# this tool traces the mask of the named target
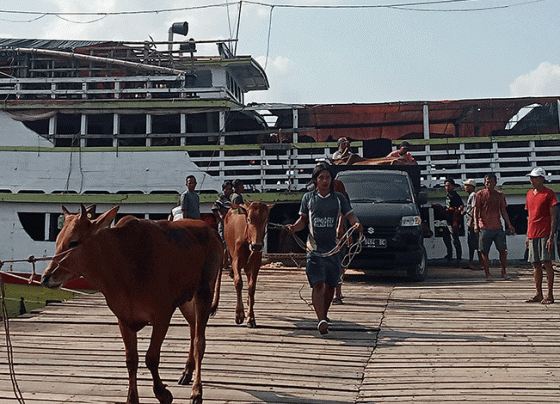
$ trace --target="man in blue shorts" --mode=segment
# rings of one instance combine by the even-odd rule
[[[308,223],[309,231],[306,271],[309,283],[312,288],[312,302],[319,322],[317,327],[321,334],[328,334],[328,322],[327,313],[333,298],[334,292],[339,282],[341,274],[341,260],[340,253],[328,256],[323,255],[337,246],[337,228],[339,215],[346,217],[351,225],[356,227],[359,232],[363,232],[363,227],[353,213],[349,201],[340,193],[333,190],[333,178],[328,166],[320,164],[313,169],[312,180],[315,186],[314,190],[305,194],[302,199],[298,219],[293,225],[287,225],[290,235],[305,228]]]
[[[485,271],[487,281],[491,281],[491,277],[489,269],[489,260],[488,256],[491,245],[494,243],[499,253],[501,269],[501,274],[504,280],[509,279],[506,271],[507,259],[507,253],[506,234],[504,231],[501,219],[503,219],[509,232],[515,235],[515,230],[510,221],[506,210],[507,204],[505,196],[502,192],[495,189],[497,182],[497,178],[495,174],[491,173],[485,176],[484,181],[485,189],[478,191],[475,197],[474,210],[474,232],[479,235],[479,252],[482,264]]]

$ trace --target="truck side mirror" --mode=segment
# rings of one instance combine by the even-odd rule
[[[419,204],[417,205],[422,205],[427,203],[428,201],[427,193],[423,191],[422,191],[417,194],[416,201]]]

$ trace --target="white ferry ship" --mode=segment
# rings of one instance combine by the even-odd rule
[[[511,217],[519,234],[509,238],[510,258],[523,258],[526,220],[523,204],[529,184],[525,176],[536,164],[547,170],[551,184],[560,180],[560,138],[558,126],[558,102],[556,97],[331,105],[245,104],[246,92],[268,90],[269,84],[265,71],[252,57],[232,54],[228,40],[202,41],[170,41],[162,42],[75,41],[18,39],[0,39],[0,162],[3,172],[0,188],[0,261],[54,254],[54,242],[61,225],[61,203],[76,211],[78,204],[98,204],[98,212],[119,203],[121,215],[129,214],[152,219],[165,219],[185,189],[185,177],[192,173],[197,179],[204,215],[211,222],[211,208],[224,180],[242,179],[249,191],[246,199],[276,202],[270,222],[281,223],[296,218],[300,200],[317,160],[329,158],[336,149],[336,140],[344,135],[352,140],[354,151],[366,157],[381,157],[406,138],[421,168],[422,184],[428,191],[430,202],[423,211],[432,236],[424,240],[429,259],[446,255],[430,203],[444,203],[443,178],[452,177],[458,182],[473,177],[480,185],[486,172],[497,173],[499,186],[507,193]],[[269,231],[268,252],[288,252],[277,231]],[[198,47],[216,44],[216,55],[199,56]],[[185,23],[175,24],[169,31],[183,34]],[[29,271],[29,264],[13,264],[13,271]],[[516,121],[515,117],[528,106],[532,110]]]

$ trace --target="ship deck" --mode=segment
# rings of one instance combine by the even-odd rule
[[[303,270],[290,269],[272,264],[262,269],[257,286],[256,317],[258,328],[252,329],[234,324],[234,283],[224,274],[219,312],[209,322],[202,377],[205,403],[381,403],[404,402],[425,403],[486,402],[529,403],[556,402],[560,393],[560,346],[558,342],[560,304],[546,305],[523,303],[533,292],[532,270],[525,265],[510,269],[511,281],[499,280],[499,270],[494,268],[495,282],[485,282],[483,272],[439,267],[430,268],[429,278],[424,283],[410,283],[400,278],[349,276],[343,287],[345,304],[331,307],[330,317],[334,324],[328,336],[319,336],[310,306],[310,292]],[[42,310],[10,321],[9,334],[13,348],[15,376],[26,403],[122,403],[126,400],[127,378],[123,347],[116,320],[107,308],[101,295],[97,294],[47,306]],[[188,402],[190,387],[175,384],[184,366],[188,347],[186,322],[176,312],[162,350],[161,373],[177,402]],[[2,337],[0,363],[0,402],[18,403],[12,390],[6,355],[6,341]],[[139,370],[139,390],[142,403],[158,403],[152,394],[149,371],[142,365]],[[140,354],[146,351],[150,332],[149,326],[139,333]]]

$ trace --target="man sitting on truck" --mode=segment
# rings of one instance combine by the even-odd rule
[[[351,142],[345,137],[342,137],[337,140],[338,150],[333,154],[332,159],[333,164],[338,165],[350,165],[358,161],[364,160],[360,156],[350,151]]]
[[[400,144],[398,149],[388,154],[387,157],[394,158],[399,158],[404,160],[409,164],[417,164],[416,160],[414,158],[409,151],[408,152],[410,146],[408,142],[404,141]]]

